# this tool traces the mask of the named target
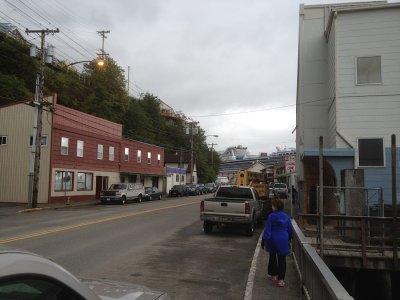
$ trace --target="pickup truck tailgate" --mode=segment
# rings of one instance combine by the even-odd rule
[[[203,214],[208,214],[231,215],[229,214],[236,215],[245,215],[245,201],[247,200],[241,199],[234,199],[214,198],[204,199],[204,209]]]

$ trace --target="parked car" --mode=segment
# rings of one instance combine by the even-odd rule
[[[188,187],[189,186],[181,184],[183,185],[175,185],[170,189],[169,194],[170,197],[175,197],[188,196],[189,193],[188,188]]]
[[[199,184],[198,187],[199,185],[200,194],[207,194],[208,192],[208,191],[205,185],[203,184]]]
[[[288,191],[287,187],[285,183],[281,183],[277,182],[273,184],[272,189],[273,194],[277,196],[286,198],[288,195]]]
[[[156,187],[145,187],[145,193],[143,197],[143,200],[152,200],[157,199],[161,200],[162,198],[162,192]]]
[[[111,184],[110,188],[106,190],[102,191],[100,195],[101,203],[106,204],[104,203],[118,202],[124,205],[128,201],[136,200],[141,203],[145,191],[143,185],[140,183],[117,183],[115,184]]]
[[[201,190],[199,185],[197,184],[188,184],[189,191],[189,195],[199,195],[201,194]]]
[[[205,185],[207,189],[208,194],[209,193],[214,193],[216,191],[217,185],[214,183],[208,183]]]
[[[141,299],[157,299],[168,300],[171,298],[165,293],[151,290],[147,287],[130,283],[116,282],[104,280],[83,279],[81,280],[76,277],[59,265],[50,260],[38,255],[24,250],[11,248],[4,246],[0,246],[0,299],[62,299],[81,300],[124,299],[128,300]]]

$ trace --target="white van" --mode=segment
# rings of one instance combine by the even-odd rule
[[[145,193],[144,186],[140,183],[118,183],[114,184],[111,184],[110,188],[101,192],[100,199],[102,204],[114,202],[119,202],[124,205],[127,201],[132,201],[136,200],[139,202],[141,202]]]

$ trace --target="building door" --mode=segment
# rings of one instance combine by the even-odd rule
[[[100,195],[101,191],[102,191],[108,188],[108,176],[96,176],[96,199],[100,199]]]

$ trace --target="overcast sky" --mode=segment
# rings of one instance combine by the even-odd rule
[[[312,4],[347,2],[352,1],[275,0],[69,0],[0,0],[0,22],[11,22],[22,29],[60,28],[60,33],[46,37],[46,41],[56,46],[56,56],[71,61],[89,60],[95,57],[102,45],[102,39],[96,31],[107,30],[104,49],[126,72],[127,78],[129,65],[129,93],[137,98],[140,93],[149,92],[200,124],[207,134],[220,136],[207,138],[208,143],[219,144],[213,147],[219,151],[231,146],[243,145],[252,154],[276,151],[276,146],[295,147],[295,106],[296,100],[299,3]],[[38,35],[30,34],[28,40],[39,43]]]

